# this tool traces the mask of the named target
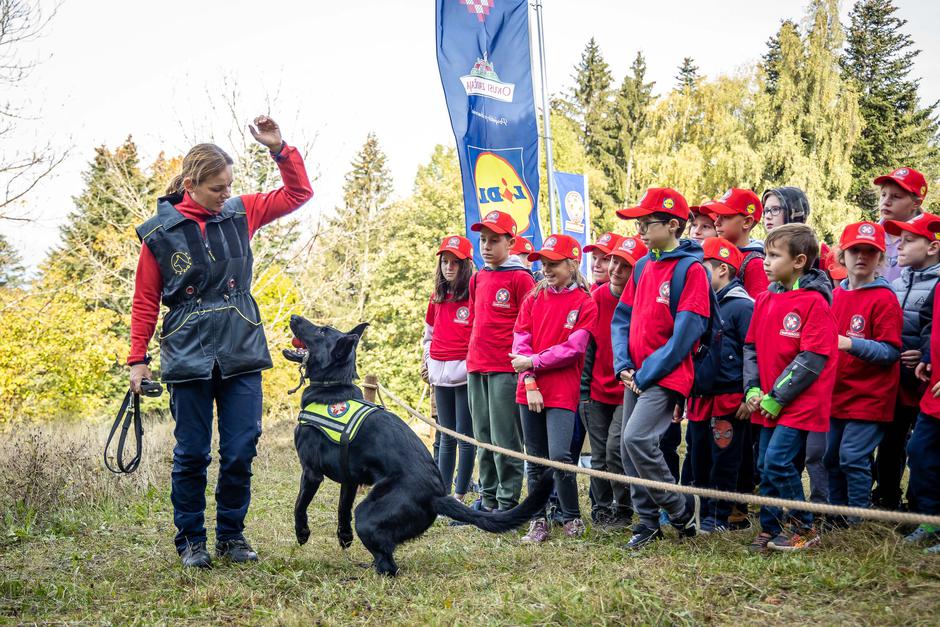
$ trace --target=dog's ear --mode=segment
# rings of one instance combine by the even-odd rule
[[[355,335],[361,338],[361,337],[365,330],[369,325],[369,323],[365,322],[358,325],[347,333],[347,335]]]
[[[358,335],[352,334],[347,334],[338,339],[331,351],[331,358],[334,362],[334,363],[345,359],[351,354],[352,354],[360,338]]]

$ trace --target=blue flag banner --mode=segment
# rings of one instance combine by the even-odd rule
[[[519,234],[529,238],[537,249],[541,247],[542,239],[538,218],[539,177],[538,132],[531,71],[528,13],[528,0],[436,0],[436,26],[437,58],[444,92],[456,141],[463,186],[466,234],[474,246],[474,260],[479,267],[483,264],[479,251],[479,233],[470,231],[471,226],[492,210],[507,212],[515,219]]]
[[[590,226],[588,208],[588,198],[585,177],[581,174],[575,174],[560,172],[553,172],[561,213],[560,232],[576,239],[580,244],[582,249],[590,243]],[[590,282],[588,255],[582,255],[581,270]]]

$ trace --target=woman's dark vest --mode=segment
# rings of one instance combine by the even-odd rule
[[[226,377],[263,370],[272,366],[257,304],[249,292],[252,280],[252,253],[250,248],[248,224],[244,204],[238,196],[229,199],[218,214],[206,219],[204,239],[198,223],[180,214],[174,207],[183,200],[181,193],[159,198],[157,214],[136,229],[138,236],[147,246],[159,264],[163,282],[161,301],[168,309],[164,316],[161,334],[161,377],[164,382],[173,383],[210,378],[217,363],[222,376]]]

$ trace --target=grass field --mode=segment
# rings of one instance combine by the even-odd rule
[[[809,554],[758,556],[746,553],[750,531],[680,542],[673,537],[636,556],[621,549],[625,535],[590,532],[580,540],[555,539],[540,548],[520,545],[521,532],[495,537],[472,528],[435,525],[425,536],[399,549],[400,577],[389,580],[362,566],[371,558],[358,542],[344,555],[335,539],[336,485],[326,484],[311,506],[311,542],[300,548],[293,538],[292,511],[299,467],[291,443],[292,421],[267,422],[256,465],[247,536],[262,557],[257,565],[219,564],[209,572],[182,570],[172,544],[173,529],[168,486],[171,452],[170,425],[160,424],[148,429],[144,464],[135,476],[115,478],[101,468],[102,426],[27,430],[5,434],[0,445],[0,504],[4,511],[0,540],[0,621],[14,623],[200,623],[555,624],[713,624],[940,625],[940,562],[900,543],[900,536],[890,528],[874,525],[826,536],[822,548]],[[210,476],[208,516],[211,530],[214,478]]]

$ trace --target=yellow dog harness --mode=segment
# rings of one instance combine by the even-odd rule
[[[361,400],[348,400],[329,404],[322,404],[312,403],[303,407],[298,417],[299,424],[315,426],[332,442],[341,446],[341,469],[345,478],[349,478],[348,463],[348,444],[356,437],[365,419],[383,407]]]

